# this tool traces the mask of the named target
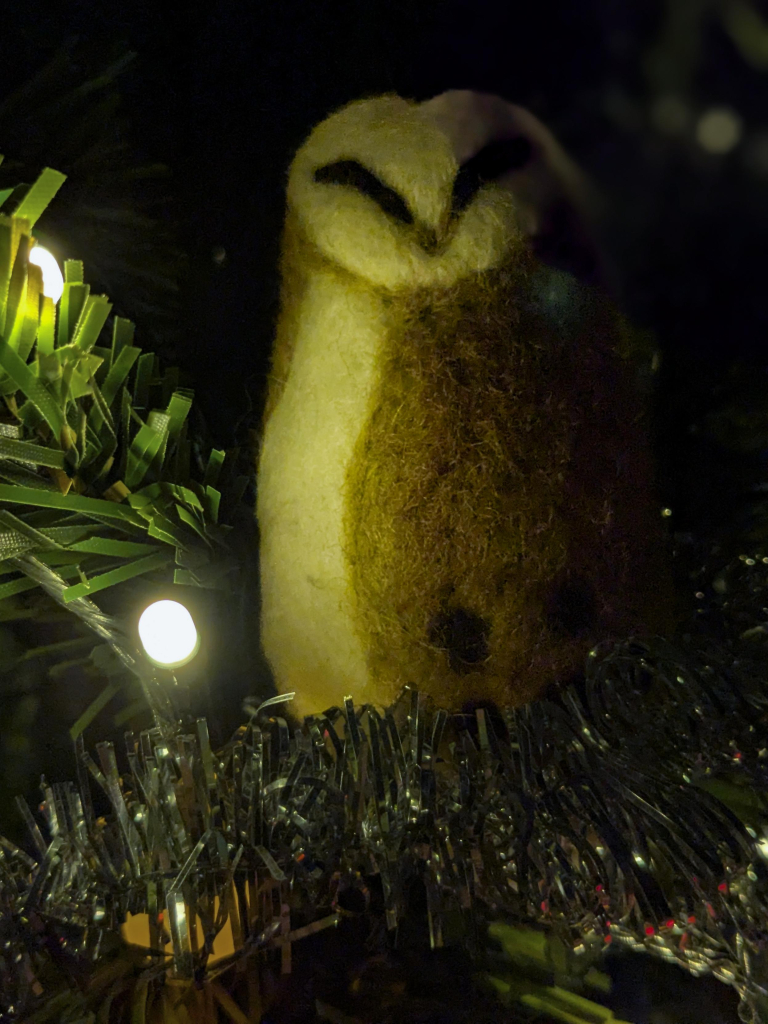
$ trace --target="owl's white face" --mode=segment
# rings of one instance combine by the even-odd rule
[[[307,237],[327,259],[373,285],[392,291],[451,285],[466,276],[498,266],[522,240],[511,194],[460,169],[449,138],[432,118],[417,105],[393,96],[354,102],[319,124],[299,151],[292,165],[287,193],[289,211]]]

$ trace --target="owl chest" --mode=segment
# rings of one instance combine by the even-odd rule
[[[290,551],[290,557],[282,561],[282,574],[290,564],[297,566],[292,588],[334,588],[340,592],[343,586],[342,527],[345,479],[376,388],[385,331],[382,304],[373,294],[351,291],[330,274],[308,282],[292,307],[283,309],[281,329],[290,329],[291,360],[281,393],[266,424],[259,466],[259,517],[262,534],[263,557],[281,559]]]

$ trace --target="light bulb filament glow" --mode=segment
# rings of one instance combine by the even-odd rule
[[[57,303],[63,294],[64,280],[62,273],[57,261],[50,251],[39,245],[35,244],[29,254],[29,262],[40,267],[43,274],[43,294]]]
[[[150,604],[141,615],[138,625],[139,637],[147,655],[152,662],[162,667],[171,668],[179,667],[188,662],[195,656],[199,648],[200,639],[192,617],[187,609],[181,603],[171,600],[162,600]]]

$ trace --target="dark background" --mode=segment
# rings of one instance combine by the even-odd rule
[[[497,93],[535,112],[593,178],[605,202],[604,242],[623,306],[663,353],[653,404],[661,502],[673,509],[670,522],[685,573],[706,554],[720,559],[768,545],[762,485],[768,480],[768,420],[766,264],[768,221],[768,5],[727,0],[538,0],[534,3],[395,0],[217,3],[174,14],[161,2],[128,4],[14,4],[3,11],[0,46],[0,100],[24,84],[66,44],[71,57],[67,87],[92,79],[113,48],[134,50],[138,56],[115,80],[120,106],[105,108],[100,130],[116,145],[91,145],[64,116],[36,122],[35,102],[0,114],[0,151],[32,173],[49,163],[70,175],[57,207],[64,211],[56,230],[86,264],[87,278],[138,323],[137,342],[178,363],[196,391],[202,428],[219,448],[245,442],[258,423],[278,295],[277,265],[286,167],[312,126],[345,101],[390,90],[420,100],[454,87]],[[46,667],[28,660],[2,695],[2,818],[7,820],[12,792],[29,790],[42,769],[70,778],[66,730],[94,694],[64,677],[45,677]],[[89,230],[88,197],[96,192],[109,204],[140,206],[148,222]],[[703,116],[716,107],[728,108],[738,139],[725,153],[712,153],[696,135]],[[115,167],[166,164],[171,176],[128,189]],[[211,712],[237,721],[240,705],[222,683]],[[720,1020],[687,997],[670,1020]],[[138,275],[135,264],[160,267],[180,286],[177,295],[156,285],[159,274]],[[0,674],[19,653],[0,651]],[[15,818],[1,829],[14,837],[20,832]]]

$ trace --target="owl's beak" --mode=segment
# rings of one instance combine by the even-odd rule
[[[447,219],[446,222],[442,224],[436,229],[428,225],[422,223],[418,223],[416,229],[416,236],[419,245],[427,255],[439,255],[444,249],[449,239],[450,229],[450,224]]]
[[[417,231],[417,238],[419,246],[429,255],[435,254],[438,248],[439,244],[437,232],[432,228],[423,225],[419,225]]]

